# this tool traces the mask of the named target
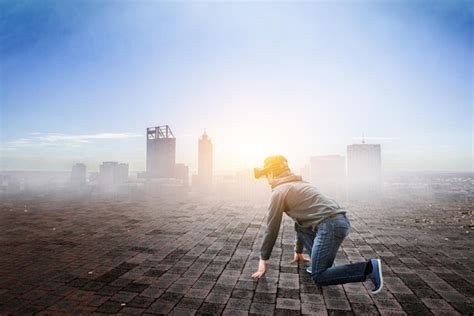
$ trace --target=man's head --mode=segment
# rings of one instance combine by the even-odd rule
[[[254,168],[254,173],[256,180],[262,177],[266,177],[270,182],[274,178],[278,177],[282,174],[286,172],[290,171],[287,160],[284,156],[272,156],[265,159],[263,168]]]

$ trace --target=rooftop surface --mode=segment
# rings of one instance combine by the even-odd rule
[[[181,315],[206,314],[245,315],[249,314],[374,315],[453,315],[473,313],[474,286],[473,207],[468,205],[388,202],[377,204],[346,204],[353,228],[338,254],[336,264],[360,261],[375,257],[382,258],[385,286],[381,293],[372,297],[369,283],[354,283],[317,289],[302,265],[291,264],[294,241],[293,225],[289,217],[285,219],[270,261],[270,269],[263,279],[255,281],[249,277],[257,268],[260,244],[264,228],[266,209],[241,203],[189,200],[178,202],[127,202],[112,200],[97,200],[93,201],[32,199],[21,201],[0,201],[0,315],[117,313],[122,314],[177,314]]]

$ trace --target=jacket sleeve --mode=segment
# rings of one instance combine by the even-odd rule
[[[294,249],[295,253],[301,254],[302,252],[303,254],[303,243],[301,239],[299,238],[297,232],[296,234],[295,247]],[[295,222],[295,232],[296,230],[296,225],[297,225]]]
[[[271,201],[269,206],[267,218],[267,227],[264,235],[263,242],[261,247],[261,251],[260,258],[264,260],[268,260],[269,259],[278,235],[282,219],[284,209],[285,205],[284,201],[285,195],[280,191],[274,191],[271,197]]]

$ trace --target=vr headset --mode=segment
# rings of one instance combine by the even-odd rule
[[[270,170],[265,168],[254,168],[254,175],[256,179],[258,179],[265,176],[269,173]]]
[[[264,160],[264,168],[254,168],[254,175],[256,179],[266,176],[271,172],[279,172],[288,170],[288,164],[287,159],[283,156],[271,156],[273,157],[269,157]]]

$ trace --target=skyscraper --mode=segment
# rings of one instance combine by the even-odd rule
[[[119,173],[118,164],[119,163],[110,161],[108,162],[104,162],[100,165],[99,170],[99,185],[102,190],[106,191],[110,191],[114,189],[114,185],[118,182],[119,177]]]
[[[357,193],[362,193],[370,194],[374,193],[378,194],[381,190],[381,144],[367,144],[364,142],[360,144],[347,145],[347,167],[350,192]]]
[[[340,198],[345,196],[346,180],[346,166],[345,157],[338,155],[324,155],[320,156],[314,156],[310,158],[310,181],[320,189],[324,193],[326,193],[331,196]]]
[[[205,131],[201,138],[198,142],[198,173],[196,178],[197,182],[196,184],[200,187],[206,189],[210,189],[212,185],[213,169],[213,146],[211,141]]]
[[[176,139],[171,131],[170,127],[168,125],[164,126],[160,126],[147,128],[147,158],[146,162],[147,178],[174,178],[176,149]]]
[[[128,164],[115,162],[116,161],[107,161],[109,162],[104,162],[100,165],[99,170],[99,184],[102,190],[106,191],[110,191],[114,190],[116,185],[126,182],[128,179]]]

